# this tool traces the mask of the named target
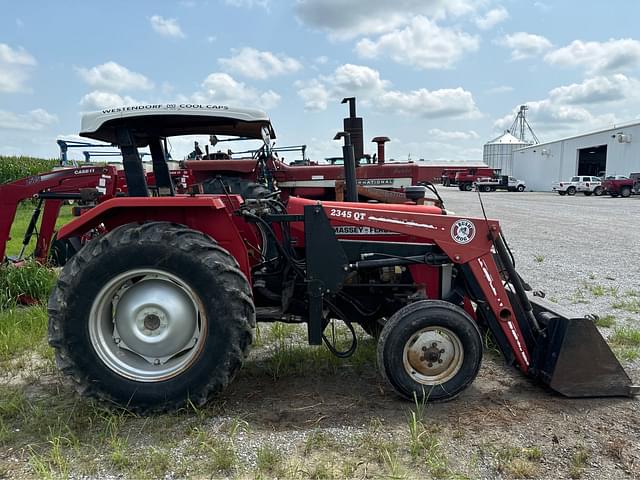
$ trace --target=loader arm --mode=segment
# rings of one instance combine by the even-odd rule
[[[66,168],[22,178],[6,184],[0,185],[0,259],[4,259],[12,225],[20,202],[30,199],[40,199],[44,204],[43,213],[36,248],[34,255],[37,260],[44,261],[47,256],[60,208],[64,200],[79,200],[83,198],[83,192],[87,189],[95,189],[97,194],[105,198],[115,197],[116,181],[116,171],[114,167],[91,167],[89,168]],[[36,226],[41,209],[39,205],[35,210],[25,236],[26,245]]]
[[[415,212],[360,208],[343,203],[339,208],[324,206],[325,213],[332,223],[350,225],[365,226],[402,234],[436,244],[452,263],[464,266],[463,271],[470,275],[469,281],[480,289],[485,310],[496,320],[501,332],[503,340],[507,342],[520,369],[526,374],[532,360],[522,329],[529,329],[525,319],[517,318],[494,258],[493,252],[494,240],[500,235],[500,226],[497,220],[471,219],[445,215],[430,214]]]

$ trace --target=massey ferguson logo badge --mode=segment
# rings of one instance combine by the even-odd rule
[[[453,240],[457,243],[462,244],[466,244],[472,241],[475,236],[476,232],[476,228],[474,224],[469,220],[465,219],[459,219],[452,225],[451,230],[451,236]]]

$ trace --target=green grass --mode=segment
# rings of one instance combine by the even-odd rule
[[[615,330],[613,334],[609,338],[609,342],[617,354],[625,360],[632,361],[640,357],[640,330],[627,327],[623,327]]]
[[[45,340],[47,328],[47,312],[44,306],[39,305],[28,307],[18,307],[2,311],[0,311],[0,362],[6,361],[10,359],[15,359],[26,352],[36,352],[45,357],[50,356],[50,352]]]
[[[5,256],[17,256],[21,250],[24,234],[30,221],[34,208],[34,204],[30,201],[24,201],[19,205],[10,233],[10,239],[7,243]],[[72,212],[72,207],[69,205],[64,205],[61,209],[56,224],[56,229],[73,219]],[[36,241],[36,237],[34,234],[26,250],[27,255],[31,253],[35,247]]]
[[[377,346],[375,340],[367,336],[358,337],[358,346],[354,355],[346,359],[342,359],[335,356],[324,346],[310,346],[304,343],[306,332],[306,326],[275,323],[269,328],[261,332],[262,341],[273,349],[273,353],[265,359],[259,362],[248,361],[244,369],[249,374],[259,376],[267,374],[275,380],[292,376],[315,375],[319,373],[328,374],[336,374],[342,369],[350,369],[359,372],[371,371],[375,366],[376,350]],[[351,338],[346,327],[339,325],[336,329],[336,341],[338,349],[345,350],[350,344]],[[329,332],[328,339],[332,338]]]
[[[596,325],[600,327],[610,328],[611,327],[615,324],[615,320],[616,320],[615,316],[611,314],[608,314],[597,318],[599,319],[596,320]]]
[[[628,296],[624,298],[620,298],[616,300],[612,304],[613,309],[617,309],[632,313],[640,313],[640,298],[633,296]]]
[[[269,478],[280,477],[283,473],[283,462],[284,458],[283,455],[276,446],[270,445],[265,445],[260,447],[259,447],[256,453],[256,463],[258,471],[263,474],[268,474]]]
[[[24,303],[31,303],[36,302],[45,303],[55,283],[57,276],[54,270],[38,264],[35,262],[30,261],[19,267],[15,267],[10,265],[4,266],[0,266],[0,310],[12,307],[21,300]]]
[[[583,445],[577,445],[571,457],[570,464],[569,474],[570,478],[575,479],[581,478],[584,471],[587,466],[588,461],[590,456],[589,453]]]

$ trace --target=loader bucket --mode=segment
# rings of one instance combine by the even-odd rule
[[[557,392],[568,397],[631,396],[638,393],[638,387],[634,385],[599,332],[593,320],[586,318],[571,318],[558,314],[557,310],[552,312],[543,307],[537,299],[532,301],[536,315],[546,327],[546,337],[539,338],[534,352],[533,368],[541,380]]]

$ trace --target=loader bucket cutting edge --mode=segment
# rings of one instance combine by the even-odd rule
[[[534,352],[534,367],[537,371],[541,380],[558,393],[568,397],[586,397],[631,396],[638,394],[638,387],[632,385],[631,380],[599,332],[594,322],[587,318],[569,318],[555,315],[547,320],[547,338],[540,338]]]

